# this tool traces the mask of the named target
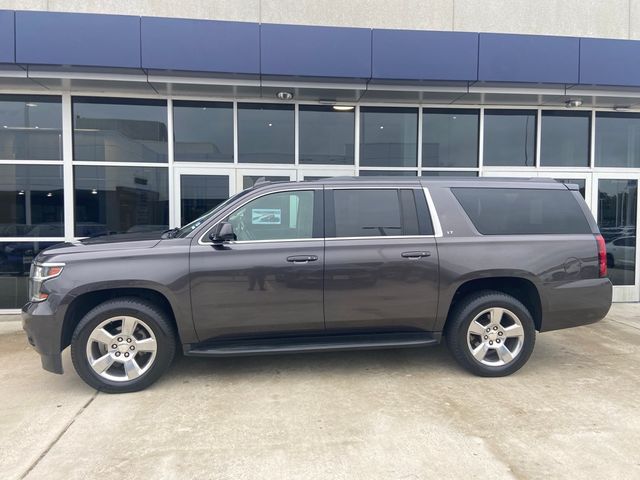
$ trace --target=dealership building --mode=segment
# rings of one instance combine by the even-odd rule
[[[607,241],[615,301],[640,301],[636,227],[640,173],[640,40],[640,0],[517,0],[350,0],[187,0],[183,2],[0,1],[0,42],[0,313],[14,312],[27,300],[27,278],[32,258],[51,244],[100,234],[166,229],[185,223],[259,180],[298,180],[350,175],[550,177],[578,184]]]

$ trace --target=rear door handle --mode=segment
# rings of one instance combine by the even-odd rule
[[[314,255],[294,255],[296,256],[291,256],[287,257],[286,261],[293,263],[306,263],[319,260],[318,259],[318,257]]]
[[[409,251],[407,252],[402,252],[401,255],[404,258],[417,259],[425,257],[428,257],[432,254],[428,251]]]

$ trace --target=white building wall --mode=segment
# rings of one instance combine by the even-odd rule
[[[408,29],[415,29],[520,33],[634,39],[640,39],[640,0],[179,0],[0,0],[1,9],[104,13],[245,21],[253,22]]]

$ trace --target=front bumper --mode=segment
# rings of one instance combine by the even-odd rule
[[[22,309],[22,325],[29,342],[41,356],[41,361],[43,369],[53,373],[62,374],[63,370],[61,356],[61,346],[62,330],[64,318],[57,312],[52,311],[50,300],[36,303],[30,302],[24,305]]]

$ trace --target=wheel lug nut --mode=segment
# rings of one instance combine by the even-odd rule
[[[501,341],[502,340],[498,339],[497,338],[496,343],[500,343]]]
[[[118,357],[120,356],[120,352],[115,352],[115,356]]]
[[[496,326],[493,327],[494,330],[498,330],[498,327]]]
[[[135,350],[135,346],[131,345],[130,348],[130,350]]]
[[[486,335],[485,334],[484,339],[488,339],[488,336]]]
[[[120,342],[124,341],[123,340],[123,338],[122,337],[118,337],[117,341]]]
[[[132,341],[131,337],[130,339],[129,337],[127,340],[128,343],[131,343]]]
[[[117,344],[112,344],[112,348],[115,349],[117,348]]]
[[[486,332],[490,332],[491,330],[492,329],[488,328],[487,327]]]
[[[498,335],[501,336],[503,335],[503,332],[498,332]]]
[[[493,341],[489,341],[489,344],[492,345],[493,345]]]
[[[129,353],[127,352],[125,353],[124,354],[125,357],[129,357]]]

